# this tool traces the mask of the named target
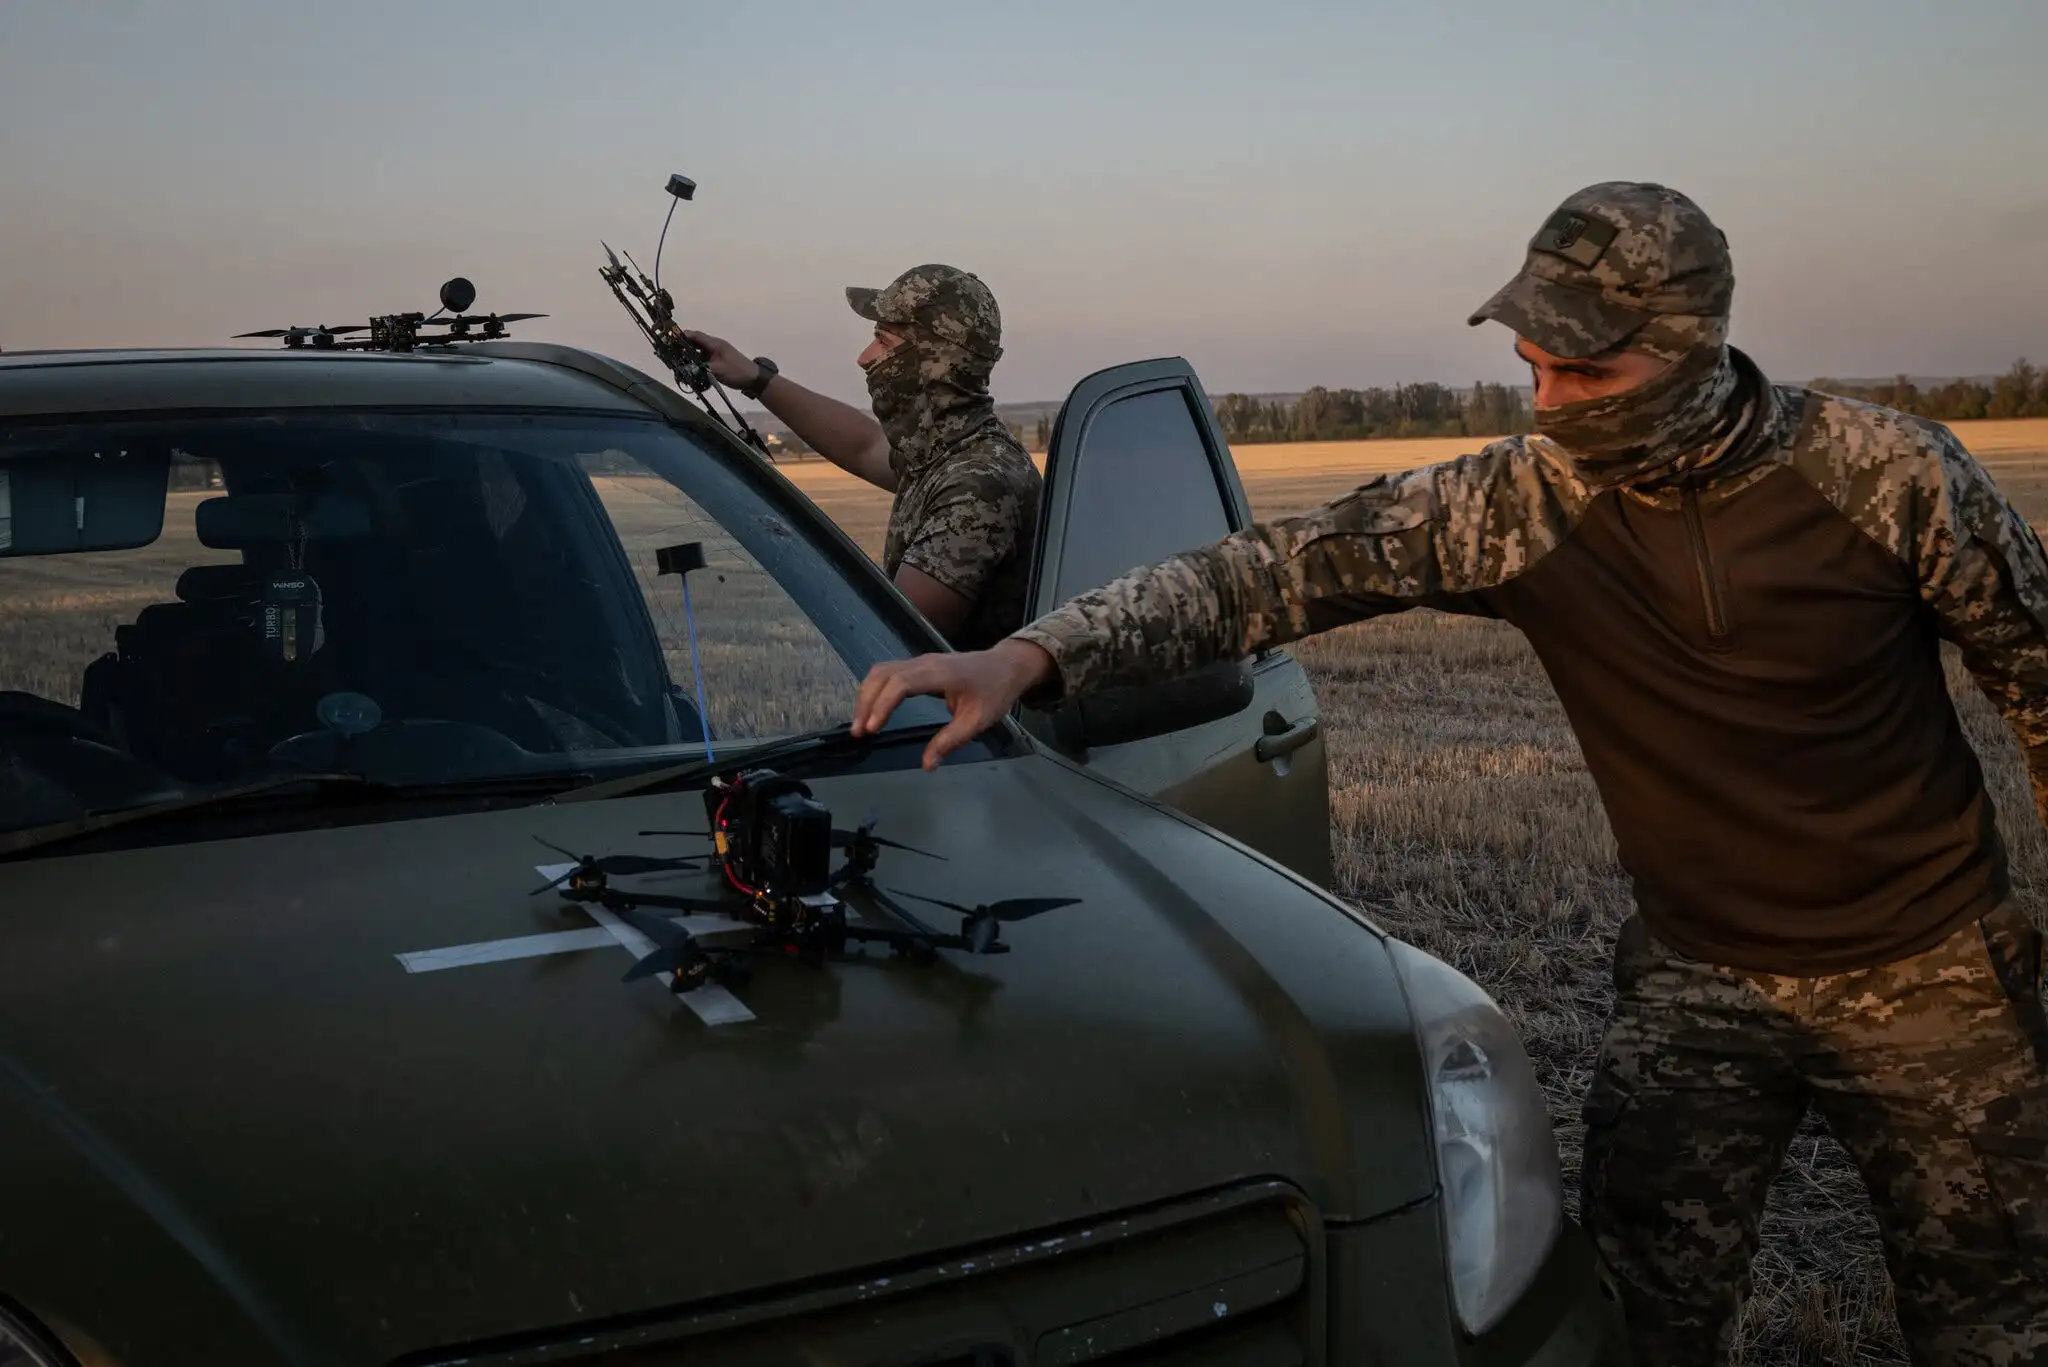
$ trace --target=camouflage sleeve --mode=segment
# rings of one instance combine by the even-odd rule
[[[1832,460],[1836,502],[1864,531],[1906,561],[1916,576],[1921,597],[1935,612],[1942,637],[1953,642],[1985,695],[1999,708],[2025,754],[2039,807],[2048,815],[2048,556],[2034,531],[2000,491],[1988,473],[1946,426],[1824,400],[1819,414]]]
[[[2048,559],[2036,534],[1959,441],[1944,431],[1941,467],[1940,516],[1930,520],[1927,544],[1921,549],[1922,593],[1939,614],[1943,635],[1957,644],[1965,664],[1987,697],[1999,708],[2025,754],[2038,809],[2048,815]]]
[[[1073,599],[1013,634],[1051,653],[1060,676],[1034,703],[1105,687],[1160,681],[1368,617],[1420,606],[1473,610],[1460,596],[1483,592],[1523,572],[1565,538],[1588,497],[1563,463],[1542,457],[1535,442],[1513,437],[1455,461],[1376,478],[1320,509],[1255,526],[1212,545],[1136,570]]]
[[[992,461],[969,459],[958,463],[932,493],[918,525],[911,530],[901,563],[913,566],[970,601],[979,598],[993,570],[1016,549],[1026,514],[1018,481]]]

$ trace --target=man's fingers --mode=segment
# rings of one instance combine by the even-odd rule
[[[871,729],[869,718],[874,700],[878,695],[889,665],[876,665],[871,668],[858,687],[853,713],[852,732],[857,736],[866,734]]]
[[[945,756],[964,745],[983,729],[979,716],[980,710],[971,699],[963,699],[953,709],[953,719],[933,736],[924,753],[923,768],[929,770],[936,768]]]
[[[902,671],[893,670],[880,678],[872,694],[865,700],[860,713],[860,735],[879,730],[907,694]]]
[[[884,691],[905,667],[905,662],[889,661],[873,665],[857,691],[852,728],[856,736],[877,729],[892,708],[878,712],[877,708]]]

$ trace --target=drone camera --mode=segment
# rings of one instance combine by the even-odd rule
[[[678,173],[669,177],[666,187],[668,193],[680,200],[692,200],[697,186],[692,179]]]

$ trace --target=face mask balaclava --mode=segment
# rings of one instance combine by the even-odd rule
[[[1713,463],[1734,446],[1747,429],[1757,398],[1726,343],[1727,319],[1719,316],[1665,315],[1646,324],[1626,341],[1629,347],[1667,360],[1666,368],[1648,380],[1618,395],[1535,409],[1535,429],[1564,448],[1583,478],[1597,488],[1670,483]]]
[[[906,332],[901,343],[867,369],[865,378],[873,410],[889,440],[891,467],[900,476],[929,464],[982,424],[996,420],[989,384],[994,362],[961,347],[913,332]]]

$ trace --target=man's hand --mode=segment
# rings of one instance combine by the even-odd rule
[[[699,331],[684,329],[682,336],[708,353],[707,366],[714,378],[727,387],[738,388],[753,381],[759,373],[759,368],[754,361],[724,339]]]
[[[873,667],[859,689],[851,729],[855,737],[877,732],[906,697],[922,695],[942,695],[953,719],[930,740],[922,758],[925,770],[935,769],[945,756],[996,724],[1026,692],[1052,677],[1055,667],[1050,655],[1036,645],[1012,637],[985,651],[950,654],[927,654],[908,661],[884,662]]]

